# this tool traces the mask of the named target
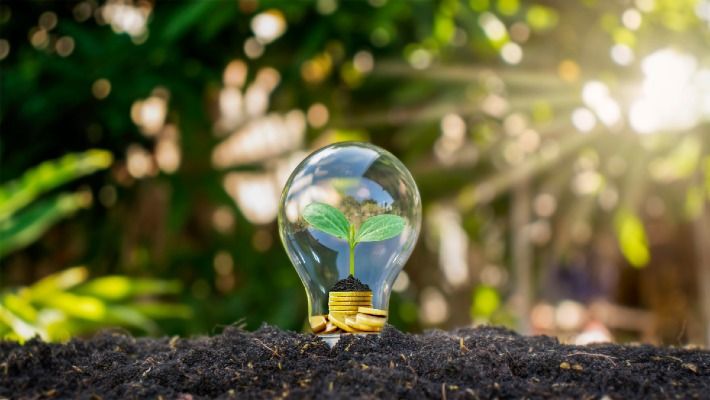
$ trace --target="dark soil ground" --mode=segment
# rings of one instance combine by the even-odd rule
[[[371,291],[370,287],[359,280],[352,275],[349,275],[347,278],[339,280],[330,290],[332,292],[355,291]]]
[[[228,398],[446,398],[544,398],[607,399],[659,398],[710,399],[710,351],[636,345],[624,346],[611,344],[584,346],[560,345],[555,338],[521,336],[501,328],[462,329],[449,332],[435,331],[419,335],[404,334],[388,326],[380,336],[344,337],[332,350],[314,335],[293,333],[266,326],[253,333],[230,327],[215,337],[189,338],[137,339],[122,333],[104,332],[88,340],[74,340],[62,345],[33,340],[23,346],[8,342],[0,342],[0,398],[25,399],[61,398],[106,399],[154,398],[169,399]]]

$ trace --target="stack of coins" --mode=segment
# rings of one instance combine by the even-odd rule
[[[329,313],[336,313],[344,315],[353,315],[357,313],[359,307],[372,307],[372,292],[368,291],[360,291],[338,292],[331,291],[329,294],[329,301],[328,305],[329,309]]]
[[[372,293],[368,291],[352,292],[330,292],[329,297],[329,311],[328,315],[321,315],[310,317],[310,323],[311,327],[315,333],[322,334],[339,333],[343,332],[352,333],[366,333],[379,332],[385,324],[387,319],[387,310],[376,309],[372,307]]]

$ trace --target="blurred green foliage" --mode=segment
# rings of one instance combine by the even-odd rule
[[[107,276],[87,281],[89,270],[85,267],[76,267],[49,275],[28,287],[0,289],[0,337],[23,341],[38,335],[46,340],[65,340],[84,332],[90,332],[102,326],[127,326],[143,332],[156,334],[160,331],[152,318],[189,318],[192,310],[182,305],[150,301],[151,296],[180,293],[181,282],[131,278],[120,276]],[[32,244],[57,222],[72,215],[80,209],[90,206],[92,202],[91,193],[86,190],[49,194],[46,199],[40,197],[65,184],[110,166],[114,158],[109,152],[101,150],[90,150],[83,153],[65,155],[57,160],[44,162],[24,173],[23,176],[0,187],[0,258]]]
[[[107,276],[87,281],[89,270],[85,267],[74,267],[45,277],[30,286],[12,290],[0,290],[0,337],[22,341],[38,336],[46,340],[60,341],[107,326],[126,326],[143,333],[156,334],[160,332],[154,319],[175,318],[188,318],[192,315],[190,309],[183,305],[155,301],[150,299],[156,296],[177,294],[181,289],[181,282],[131,278],[120,276]]]
[[[280,246],[275,223],[254,221],[231,183],[257,178],[273,183],[289,157],[338,140],[366,139],[393,152],[411,169],[422,194],[426,222],[419,245],[406,268],[409,284],[392,298],[391,321],[402,329],[486,321],[511,324],[526,317],[515,306],[515,237],[525,231],[531,262],[534,298],[555,303],[566,295],[550,271],[613,265],[641,267],[654,264],[654,228],[665,233],[697,219],[710,196],[710,159],[706,116],[683,128],[638,133],[630,116],[634,98],[644,92],[644,59],[665,47],[693,56],[697,67],[707,68],[708,32],[705,0],[613,2],[605,1],[461,0],[423,1],[298,1],[264,0],[169,2],[83,1],[1,3],[0,7],[0,132],[0,242],[3,334],[21,338],[36,332],[55,340],[107,324],[120,324],[141,333],[204,333],[243,318],[251,329],[265,321],[294,330],[303,328],[306,304],[303,288]],[[257,150],[246,149],[251,161],[218,165],[215,151],[234,132],[270,116],[283,117],[298,109],[307,122],[303,138],[287,142],[281,128]],[[448,320],[427,320],[425,288],[446,298]],[[511,220],[519,187],[528,188],[529,217],[516,226]],[[225,114],[237,104],[266,105],[225,128]],[[578,300],[614,295],[614,290],[586,280]],[[438,233],[453,234],[441,224],[460,227],[465,247],[447,248]],[[589,82],[601,84],[609,92],[599,108],[584,98]],[[278,72],[271,91],[248,101],[249,89],[262,78],[274,79],[271,68]],[[445,254],[453,254],[466,271],[463,283],[450,278]],[[82,278],[44,290],[45,279],[55,282],[65,274]],[[271,15],[271,22],[260,38],[255,16]],[[52,310],[61,310],[63,325],[52,325]],[[166,295],[175,303],[153,303],[154,297]],[[86,269],[60,271],[68,265],[87,265]],[[611,239],[616,252],[607,252],[604,243]],[[645,307],[654,302],[645,299],[634,306]]]
[[[66,183],[110,166],[113,157],[109,152],[98,150],[91,150],[84,153],[67,155],[58,160],[45,162],[27,172],[19,179],[6,183],[0,187],[0,257],[26,246],[33,242],[38,238],[57,221],[73,214],[79,209],[87,207],[91,202],[91,194],[86,192],[60,193],[46,199],[38,199],[39,196]]]

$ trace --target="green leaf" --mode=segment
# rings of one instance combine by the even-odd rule
[[[99,299],[88,296],[82,296],[67,292],[56,292],[53,296],[45,298],[38,299],[37,303],[47,308],[57,309],[66,315],[71,317],[93,321],[102,321],[106,316],[106,303]]]
[[[88,268],[84,266],[76,266],[49,275],[36,282],[31,286],[22,291],[24,295],[33,301],[37,301],[45,298],[54,296],[56,293],[68,290],[86,281],[89,274]]]
[[[314,228],[318,230],[329,234],[344,240],[348,240],[349,224],[343,213],[334,207],[323,203],[311,203],[304,208],[303,213],[304,219]]]
[[[0,303],[0,327],[6,326],[10,328],[11,333],[2,339],[18,339],[21,343],[37,335],[46,340],[48,336],[45,330],[39,328],[32,324],[26,322],[11,312]]]
[[[45,162],[27,172],[19,179],[3,184],[0,188],[0,221],[7,219],[24,207],[28,205],[41,195],[61,185],[110,166],[113,160],[111,153],[97,149],[79,153],[74,153],[66,155],[59,159]]]
[[[500,295],[497,290],[493,287],[485,285],[479,285],[475,290],[473,294],[473,302],[470,310],[472,318],[490,318],[499,307],[501,302]]]
[[[402,217],[390,214],[381,214],[367,219],[361,226],[356,237],[356,242],[369,242],[386,240],[399,235],[403,230],[406,224],[405,220]]]
[[[92,198],[85,192],[59,194],[52,198],[38,201],[20,212],[5,220],[0,220],[0,257],[31,244],[53,225],[60,220],[74,214],[77,210],[88,207]]]
[[[205,1],[182,5],[171,16],[169,22],[165,26],[162,33],[162,39],[167,42],[172,42],[178,40],[188,33],[190,29],[194,29],[196,25],[197,21],[204,20],[208,13],[216,7],[220,7],[221,13],[230,13],[227,9],[216,2]]]
[[[122,300],[137,296],[151,296],[167,294],[176,294],[180,293],[181,287],[180,281],[174,280],[164,280],[141,278],[133,278],[115,275],[98,278],[84,284],[75,291],[80,294],[115,301]]]
[[[617,237],[622,254],[633,267],[641,268],[648,264],[650,260],[650,253],[646,233],[642,221],[632,212],[623,208],[615,214],[614,223]]]

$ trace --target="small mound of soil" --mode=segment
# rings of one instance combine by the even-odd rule
[[[710,392],[710,351],[635,345],[602,344],[586,346],[560,345],[556,339],[542,336],[526,337],[501,328],[484,327],[447,332],[433,331],[420,335],[406,334],[387,326],[381,335],[345,336],[331,349],[315,335],[286,332],[266,325],[254,333],[230,327],[215,337],[183,338],[134,338],[123,333],[103,332],[90,339],[75,339],[65,344],[49,344],[35,339],[23,345],[0,341],[0,398],[23,399],[67,398],[72,399],[253,399],[276,398],[319,399],[381,398],[388,399],[522,399],[637,399],[662,398],[707,399]]]
[[[370,287],[359,280],[352,275],[349,275],[348,277],[337,282],[330,290],[332,292],[355,291],[371,291]]]

